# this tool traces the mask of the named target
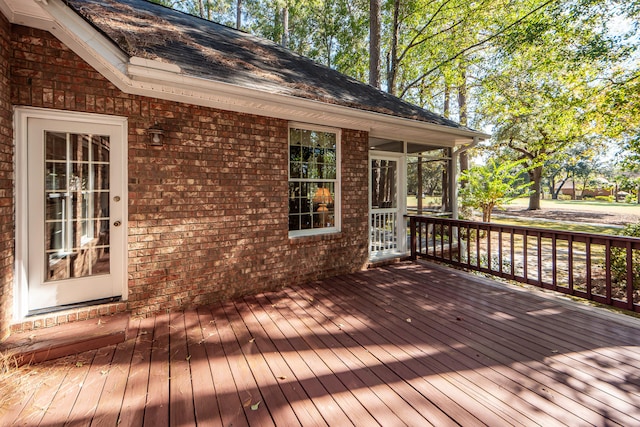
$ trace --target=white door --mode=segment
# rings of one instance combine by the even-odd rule
[[[26,209],[27,248],[22,249],[27,256],[23,266],[26,276],[27,310],[32,311],[122,296],[126,279],[126,225],[127,203],[126,190],[125,123],[122,118],[109,119],[104,116],[82,115],[77,117],[69,113],[38,112],[22,118],[22,125],[27,128],[20,143],[27,146],[21,148],[26,155],[27,175]]]
[[[406,233],[404,223],[405,204],[402,199],[403,192],[401,186],[404,162],[402,156],[380,155],[371,154],[370,160],[370,259],[374,261],[380,259],[401,255],[406,252]]]

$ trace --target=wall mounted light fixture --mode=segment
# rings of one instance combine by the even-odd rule
[[[159,127],[157,123],[155,125],[150,128],[149,128],[147,132],[150,138],[150,145],[153,146],[162,146],[163,144],[164,131]]]

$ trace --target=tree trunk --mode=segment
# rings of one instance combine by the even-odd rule
[[[284,6],[282,10],[282,22],[283,28],[282,43],[281,43],[283,47],[288,48],[289,42],[289,17],[288,6]]]
[[[528,174],[530,179],[533,183],[531,187],[533,191],[529,197],[529,205],[528,210],[541,210],[540,197],[541,192],[542,170],[542,166],[538,166],[529,171]]]
[[[198,3],[198,9],[200,18],[205,18],[205,11],[204,4],[204,0],[199,0]]]
[[[468,108],[467,101],[466,68],[462,63],[460,66],[461,79],[460,83],[458,87],[458,95],[459,117],[459,123],[464,126],[468,126]]]
[[[396,78],[398,70],[397,57],[397,53],[399,34],[399,18],[400,0],[394,0],[393,13],[392,36],[390,55],[388,59],[387,78],[387,92],[393,95],[396,93]]]
[[[464,126],[468,126],[468,108],[467,97],[466,74],[466,68],[462,63],[460,67],[461,77],[461,81],[458,87],[458,95],[459,117],[459,123]],[[468,152],[464,150],[459,156],[460,173],[467,171],[469,167]],[[460,187],[464,188],[466,184],[465,182],[460,182]]]
[[[491,204],[490,205],[483,207],[483,217],[482,221],[485,222],[490,222],[491,220],[491,216],[494,206],[495,205]]]
[[[237,0],[236,20],[236,27],[238,30],[241,29],[242,21],[242,0]]]
[[[374,87],[380,88],[380,53],[381,49],[380,45],[381,19],[381,0],[370,0],[370,37],[369,56],[369,84]]]
[[[449,84],[445,82],[444,95],[443,115],[446,119],[450,117],[450,101],[451,93]]]

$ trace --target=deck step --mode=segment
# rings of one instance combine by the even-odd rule
[[[15,363],[19,366],[29,364],[38,363],[124,342],[127,338],[130,317],[127,312],[114,315],[100,317],[22,333],[13,334],[7,340],[0,344],[0,351],[5,357],[15,358]]]

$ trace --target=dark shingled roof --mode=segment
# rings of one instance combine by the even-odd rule
[[[143,0],[64,0],[68,5],[87,21],[113,41],[128,55],[175,64],[187,75],[258,90],[328,103],[461,129],[467,129],[455,122],[416,106],[299,55],[273,42],[203,19]]]

